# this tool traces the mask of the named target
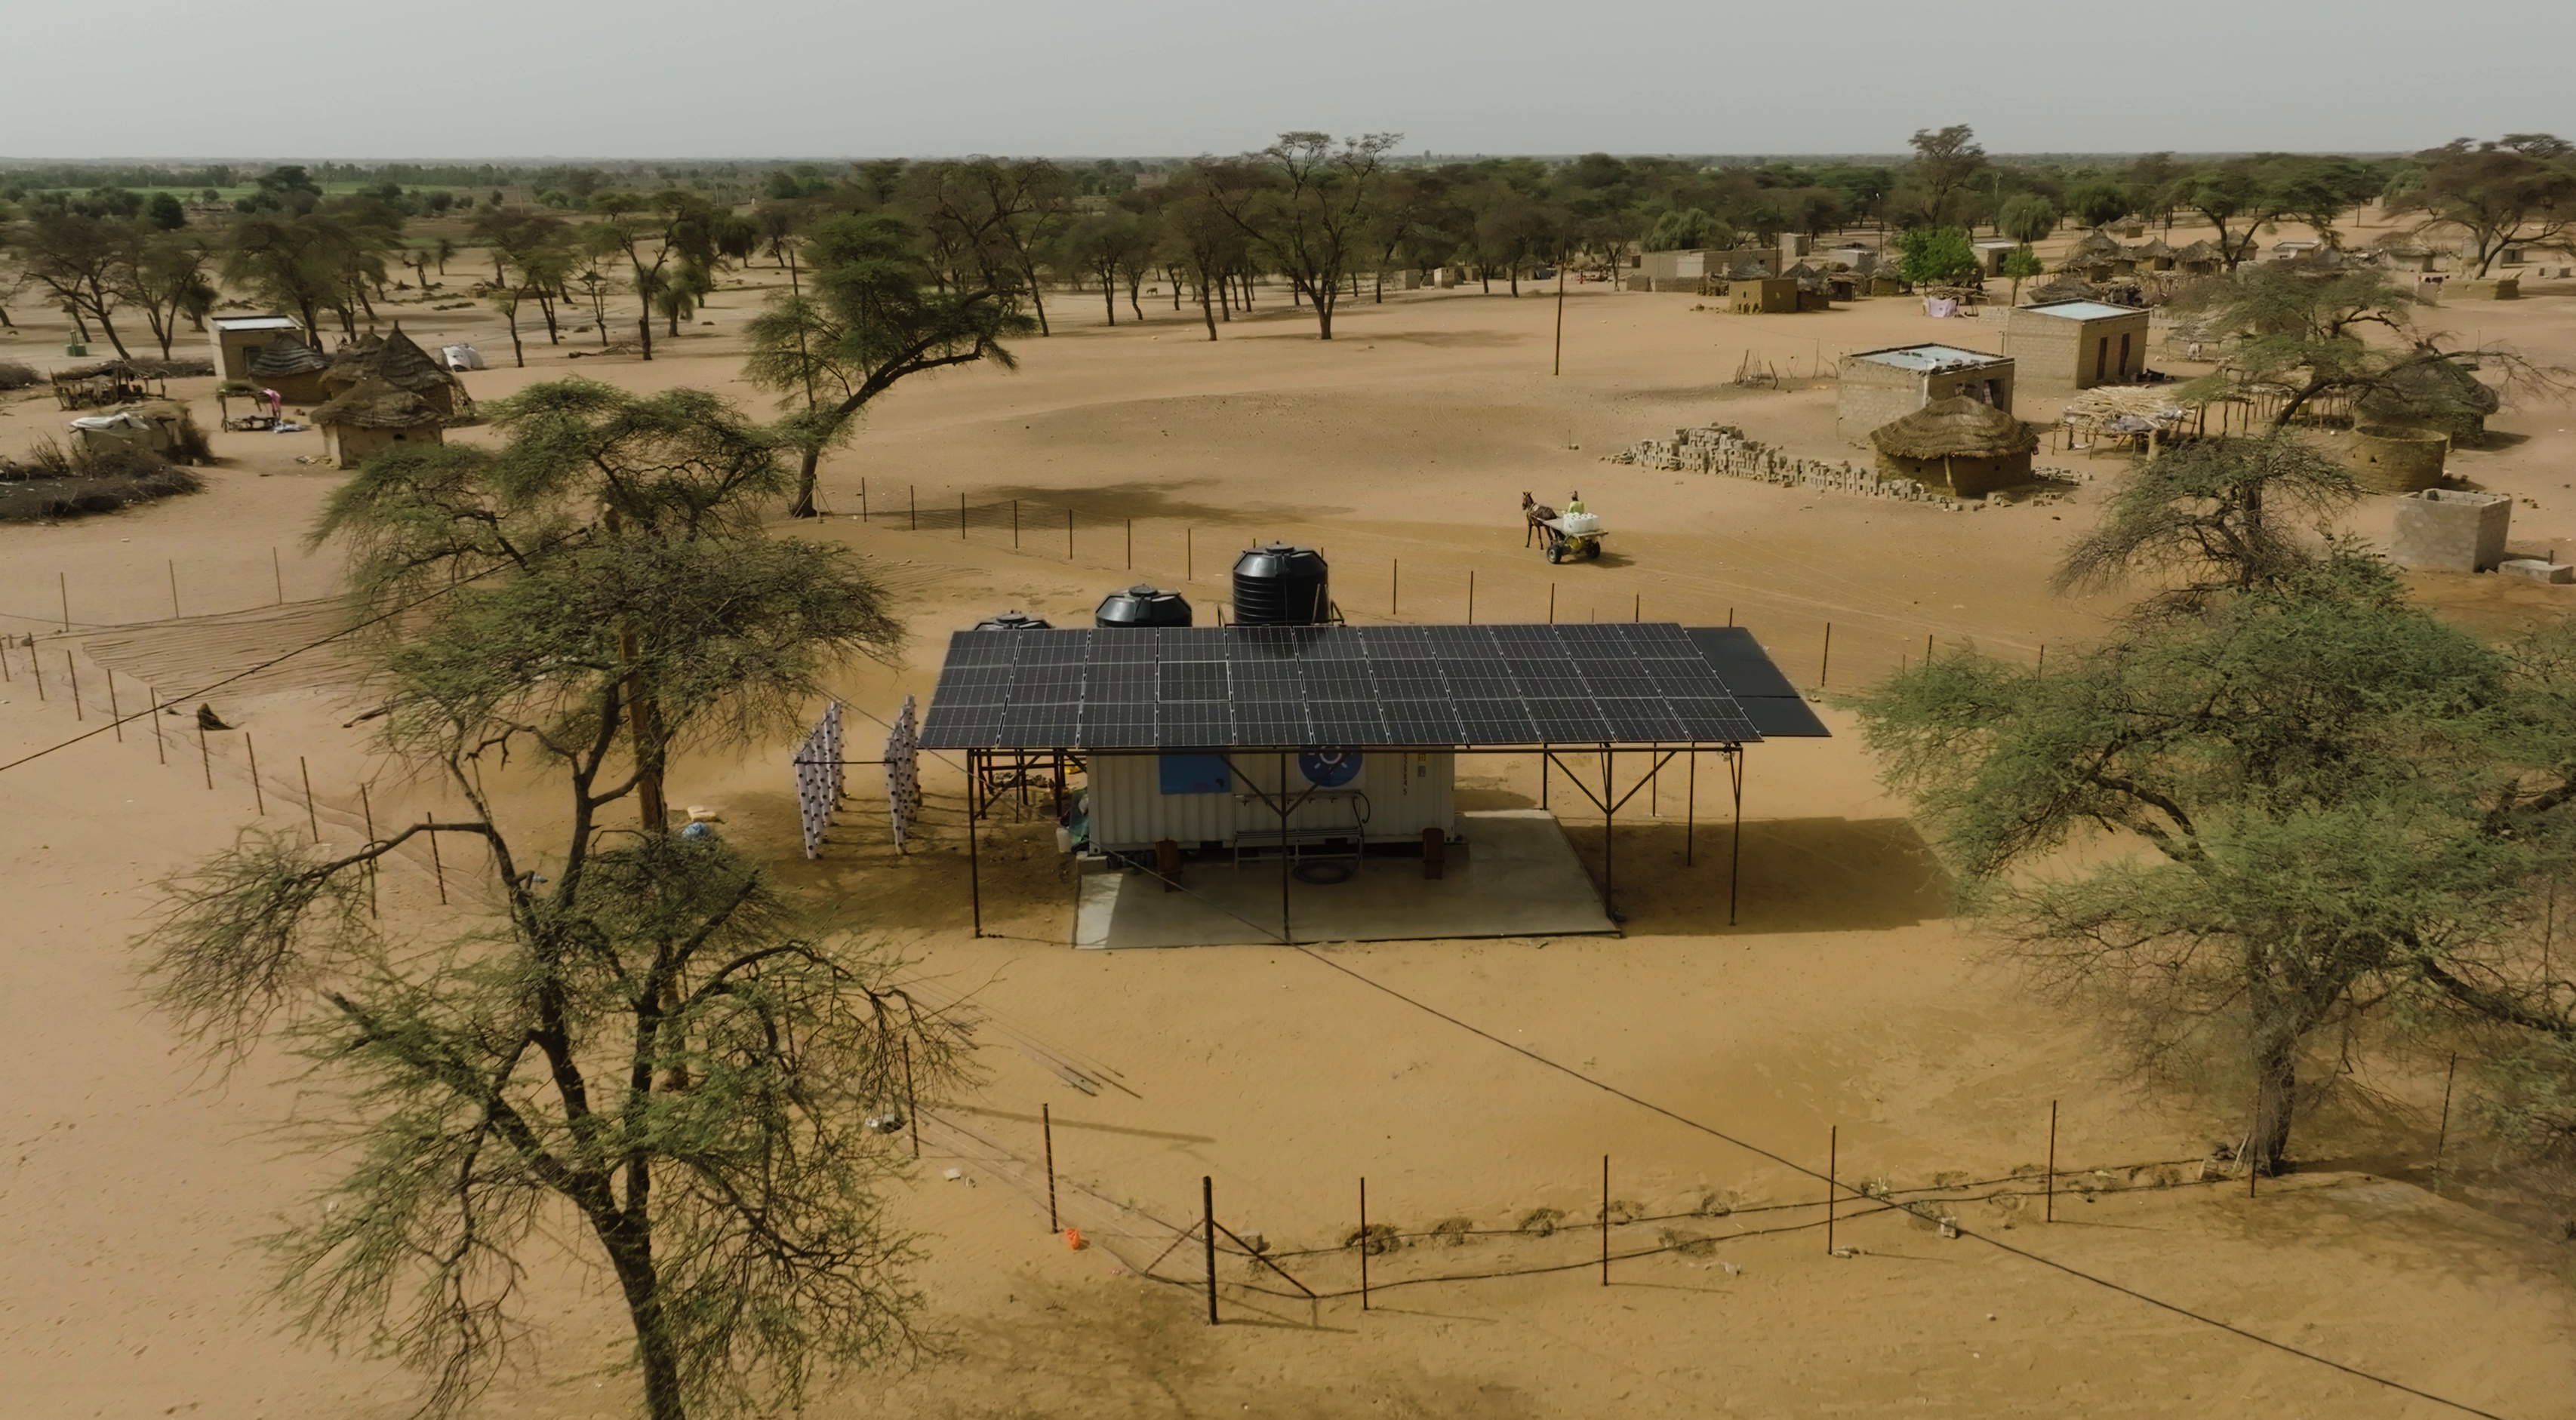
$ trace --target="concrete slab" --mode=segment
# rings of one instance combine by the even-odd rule
[[[1452,844],[1443,880],[1423,880],[1418,858],[1363,858],[1350,880],[1330,886],[1291,881],[1288,906],[1294,937],[1299,942],[1398,940],[1615,933],[1592,881],[1555,818],[1542,810],[1465,813],[1460,816],[1461,843]],[[1280,940],[1280,876],[1275,861],[1237,870],[1222,862],[1189,863],[1177,892],[1144,873],[1110,872],[1085,878],[1078,901],[1074,944],[1085,949],[1275,943]]]

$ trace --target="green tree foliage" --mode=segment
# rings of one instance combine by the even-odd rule
[[[1968,125],[1952,125],[1938,129],[1917,130],[1909,141],[1914,157],[1905,170],[1905,182],[1922,192],[1924,215],[1933,225],[1962,218],[1960,209],[1969,186],[1988,168],[1988,156]]]
[[[2473,143],[2465,138],[2416,155],[2417,170],[2392,206],[2424,215],[2424,227],[2461,234],[2478,275],[2484,277],[2507,246],[2566,246],[2576,234],[2576,146],[2548,134],[2511,134],[2500,140]]]
[[[1316,315],[1320,340],[1332,338],[1332,320],[1347,278],[1368,261],[1376,204],[1386,172],[1384,157],[1402,138],[1396,134],[1372,134],[1335,143],[1328,133],[1303,131],[1282,134],[1276,143],[1221,171],[1232,180],[1208,184],[1206,194],[1311,306]]]
[[[1900,235],[1899,272],[1906,281],[1920,285],[1964,284],[1976,281],[1979,273],[1978,260],[1967,233],[1959,228],[1911,228]]]
[[[681,189],[667,188],[648,196],[619,191],[595,193],[590,202],[597,218],[580,229],[579,240],[592,253],[623,257],[631,290],[639,302],[638,329],[641,356],[649,362],[653,354],[653,314],[670,311],[678,302],[673,289],[710,290],[717,254],[713,226],[717,210],[703,198]]]
[[[14,233],[13,243],[23,255],[26,272],[78,321],[93,321],[121,358],[131,355],[113,323],[146,240],[145,230],[118,219],[85,215],[64,209],[40,209]]]
[[[1696,207],[1675,211],[1668,211],[1657,217],[1641,239],[1642,250],[1651,252],[1704,249],[1733,243],[1720,238],[1732,238],[1708,212]]]
[[[2001,265],[2000,273],[2011,280],[2010,303],[2017,305],[2019,292],[2024,282],[2043,273],[2045,265],[2026,242],[2007,255]]]
[[[2294,1121],[2335,1079],[2319,1060],[2441,1021],[2503,1026],[2563,1041],[2570,1027],[2531,962],[2534,884],[2571,866],[2567,804],[2576,794],[2565,628],[2512,654],[2498,654],[2409,604],[2392,573],[2368,556],[2296,536],[2295,522],[2353,498],[2349,475],[2278,434],[2183,449],[2144,466],[2068,569],[2076,583],[2147,570],[2174,584],[2095,648],[2051,662],[2045,675],[1963,651],[1896,675],[1861,703],[1866,736],[1960,878],[1963,907],[1992,925],[2043,986],[2104,1014],[2149,1068],[2243,1080],[2252,1098],[2242,1154],[2255,1169],[2278,1171],[2292,1143]]]
[[[144,209],[150,223],[161,231],[176,231],[188,225],[187,211],[175,194],[164,191],[154,193]]]
[[[1998,210],[1996,224],[2002,234],[2024,245],[2044,239],[2055,231],[2060,219],[2058,207],[2046,197],[2036,193],[2024,193],[2008,198]]]
[[[2071,186],[2066,193],[2067,208],[2086,228],[2098,228],[2114,222],[2136,210],[2133,195],[2117,183],[2100,178]]]
[[[2293,263],[2257,262],[2184,289],[2172,303],[2176,312],[2198,318],[2204,331],[2232,343],[2218,370],[2185,390],[2192,397],[2211,398],[2250,381],[2288,389],[2274,420],[2286,426],[2322,397],[2333,395],[2364,403],[2392,393],[2422,405],[2417,422],[2451,425],[2467,414],[2479,425],[2501,396],[2468,372],[2482,365],[2502,371],[2508,388],[2556,389],[2562,377],[2502,346],[2446,350],[2440,337],[2416,328],[2412,293],[2376,268],[2358,267],[2319,272]]]
[[[355,312],[365,304],[368,287],[385,279],[384,256],[399,240],[399,219],[376,207],[362,204],[340,209],[316,209],[297,216],[253,216],[236,220],[229,234],[223,261],[224,279],[279,309],[296,312],[311,332],[319,332],[321,311],[338,313],[345,333],[355,336]]]
[[[859,1116],[900,1094],[903,1060],[942,1089],[962,1070],[963,1028],[912,1003],[881,950],[809,932],[758,861],[716,840],[608,828],[602,815],[645,790],[644,762],[678,740],[746,744],[775,733],[841,659],[889,653],[897,634],[881,593],[839,548],[760,536],[759,509],[782,485],[778,437],[694,391],[646,399],[574,381],[534,388],[496,411],[503,447],[405,447],[377,456],[334,498],[321,533],[346,540],[360,600],[372,611],[408,604],[398,631],[363,642],[386,701],[379,748],[463,798],[466,812],[352,849],[259,832],[169,885],[169,911],[150,941],[155,996],[212,1055],[232,1063],[269,1041],[303,1058],[314,1108],[294,1123],[335,1174],[271,1239],[283,1295],[305,1332],[401,1361],[425,1376],[427,1414],[462,1412],[542,1319],[520,1285],[528,1266],[565,1245],[596,1259],[614,1279],[633,1340],[622,1352],[654,1420],[705,1410],[789,1413],[814,1377],[896,1356],[913,1343],[912,1241],[886,1218],[877,1190],[904,1166]],[[370,912],[371,869],[411,839],[435,833],[485,850],[447,854],[448,873],[481,873],[484,909],[401,927]],[[486,793],[509,774],[523,794]]]
[[[1009,308],[1006,291],[988,287],[971,290],[939,289],[924,261],[915,229],[889,213],[829,218],[804,239],[814,291],[775,297],[747,328],[749,378],[804,407],[789,423],[801,456],[790,516],[815,516],[814,491],[821,454],[848,433],[865,406],[904,379],[930,370],[989,360],[1007,369],[1016,364],[1004,340],[1027,333],[1034,323]]]

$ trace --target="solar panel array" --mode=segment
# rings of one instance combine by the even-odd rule
[[[926,748],[1197,749],[1201,748],[1442,747],[1757,741],[1761,734],[1698,647],[1673,624],[1587,623],[1569,625],[1138,628],[955,633],[920,742]]]

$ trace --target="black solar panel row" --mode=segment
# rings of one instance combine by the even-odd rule
[[[1054,747],[1100,749],[1350,746],[1445,746],[1752,741],[1761,735],[1684,629],[1672,624],[1589,623],[1565,626],[1249,627],[962,632],[954,636],[921,741],[928,748]]]

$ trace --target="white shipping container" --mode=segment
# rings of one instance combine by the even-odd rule
[[[1280,754],[1253,751],[1227,754],[1219,764],[1215,755],[1095,754],[1088,759],[1090,838],[1094,851],[1139,852],[1168,837],[1187,849],[1232,847],[1239,832],[1272,833],[1280,829],[1279,815],[1261,794],[1279,799]],[[1288,818],[1291,831],[1347,832],[1369,843],[1419,842],[1422,829],[1435,826],[1455,836],[1455,756],[1449,752],[1361,751],[1358,772],[1345,783],[1316,789]],[[1294,753],[1285,758],[1291,800],[1313,788]],[[1174,788],[1203,789],[1221,781],[1223,787],[1201,792],[1164,792],[1168,781]]]

